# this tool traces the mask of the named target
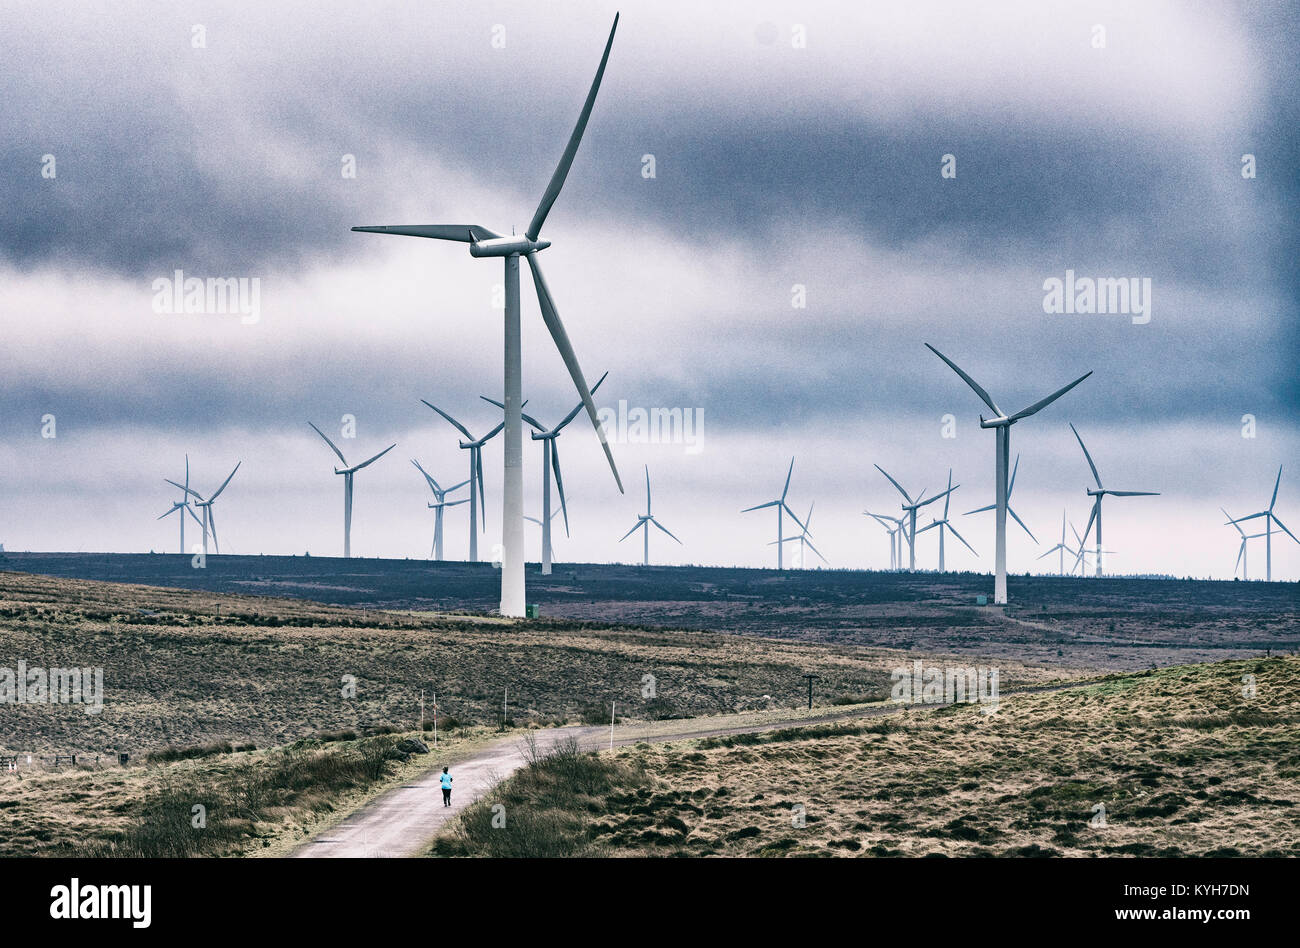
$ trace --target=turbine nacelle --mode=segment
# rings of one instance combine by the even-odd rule
[[[525,236],[513,236],[489,238],[485,240],[475,240],[470,231],[470,255],[475,258],[492,257],[506,257],[516,255],[524,255],[549,248],[552,244],[546,240],[532,240]]]
[[[980,415],[980,427],[988,429],[1003,427],[1009,427],[1016,420],[1004,415],[995,418],[985,419],[983,415]]]

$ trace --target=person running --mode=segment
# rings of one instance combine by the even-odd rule
[[[443,798],[444,806],[449,807],[451,806],[452,777],[450,776],[448,767],[444,767],[440,779]]]

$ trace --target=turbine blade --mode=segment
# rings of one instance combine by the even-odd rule
[[[567,504],[563,487],[560,465],[558,457],[558,445],[555,439],[549,439],[549,448],[550,460],[555,477],[560,501],[561,511],[563,515],[566,537],[569,537],[569,524],[567,516]],[[543,463],[547,462],[545,457]]]
[[[793,465],[796,458],[792,457],[782,495],[780,500],[784,501],[787,495],[792,475]]]
[[[482,464],[481,446],[480,448],[475,449],[476,454],[475,459],[475,470],[478,483],[479,497],[480,501],[478,505],[481,515],[483,529],[486,530],[486,506]]]
[[[749,512],[774,506],[780,505],[782,501],[774,501],[765,503],[741,510],[740,512]]]
[[[1020,454],[1017,454],[1008,486],[1007,493],[1007,499],[1009,502],[1018,471],[1018,466],[1020,458]]]
[[[309,422],[309,424],[317,433],[329,446],[346,468],[347,464],[346,459],[337,446],[313,423]]]
[[[422,474],[432,492],[436,495],[440,493],[435,481],[419,463],[416,459],[410,459],[415,468]]]
[[[1282,468],[1280,465],[1278,473],[1275,483],[1275,486],[1268,509],[1270,512],[1273,510],[1276,500],[1280,483],[1280,477],[1282,472]]]
[[[1085,545],[1093,524],[1097,516],[1102,497],[1098,496],[1095,501],[1091,511],[1089,519],[1081,538],[1081,548]]]
[[[1240,568],[1241,561],[1246,551],[1247,541],[1244,534],[1239,547],[1239,553],[1234,568],[1234,575],[1238,568]]]
[[[1038,544],[1037,540],[1029,529],[1009,505],[1008,504],[1007,511],[1009,515],[1019,524],[1036,544]]]
[[[174,506],[169,510],[155,519],[160,520],[176,512],[177,509],[180,509],[176,506]]]
[[[526,413],[521,411],[521,418],[528,424],[541,433],[546,433],[548,429],[538,421]],[[503,410],[505,407],[504,403],[488,397],[481,395],[481,399]]]
[[[558,432],[570,423],[584,407],[584,403],[580,401],[562,420],[555,428],[554,431]],[[593,397],[609,373],[606,371],[590,390]]]
[[[933,346],[928,343],[924,344],[954,370],[997,416],[1001,416],[1002,412],[996,405],[989,394],[970,376]]]
[[[803,542],[821,559],[824,564],[829,565],[829,561],[826,559],[809,539],[804,538]]]
[[[1282,522],[1275,516],[1271,516],[1272,521],[1289,536],[1298,543],[1300,542]]]
[[[466,439],[471,441],[475,440],[468,430],[459,422],[444,411],[440,409],[426,400],[421,399],[422,403],[433,410],[451,424],[464,435]]]
[[[651,494],[650,481],[648,473],[648,465],[645,465],[645,473],[647,492],[647,517],[651,514],[652,509],[651,504]]]
[[[957,538],[961,542],[975,555],[978,557],[980,555],[974,549],[949,522],[948,528]]]
[[[1104,489],[1094,462],[1089,453],[1073,423],[1070,423],[1070,427],[1075,434],[1090,467],[1096,483],[1099,489]]]
[[[353,472],[357,471],[371,464],[396,447],[396,444],[394,443],[376,455],[365,461],[353,468]]]
[[[533,275],[543,319],[584,403],[593,426],[597,434],[620,492],[624,491],[608,442],[598,419],[596,410],[575,353],[557,311],[534,252],[526,255]]]
[[[479,225],[444,225],[433,224],[425,225],[354,226],[350,229],[355,232],[376,233],[411,236],[465,242],[476,240],[492,239],[501,236]]]
[[[209,503],[218,497],[230,482],[242,463],[240,460],[230,474],[213,495],[209,498]]]
[[[794,521],[796,525],[800,527],[805,534],[809,535],[807,526],[800,520],[792,509],[782,501],[780,505],[784,510]]]
[[[681,545],[682,541],[679,539],[666,528],[656,520],[650,518],[649,522],[653,524]]]
[[[991,504],[969,511],[962,515],[970,515],[975,513],[984,512],[995,509],[996,503]]]
[[[1159,492],[1137,491],[1107,490],[1107,493],[1113,496],[1159,496]]]
[[[940,521],[935,520],[931,522],[932,523],[916,531],[918,535],[927,531],[935,527],[940,525]]]
[[[527,239],[536,241],[543,225],[566,180],[593,108],[610,53],[619,17],[616,13],[602,58],[576,124],[559,162],[526,232]]]
[[[956,487],[949,487],[948,489],[941,493],[922,501],[918,501],[917,506],[922,507],[930,504],[948,495],[960,485]]]
[[[215,525],[215,513],[214,508],[209,502],[208,509],[208,525],[213,537],[214,547],[215,552],[219,552],[219,542]]]
[[[896,480],[877,464],[875,466],[905,498],[909,504],[913,503],[912,499]]]
[[[633,533],[639,528],[643,525],[643,521],[639,520],[637,524],[632,528],[621,538],[619,542],[621,542]]]
[[[182,490],[182,491],[195,497],[200,501],[205,500],[202,496],[192,489],[186,487],[179,483],[166,478],[163,478],[166,482]]]
[[[1221,510],[1227,519],[1227,523],[1224,525],[1233,525],[1243,537],[1245,537],[1244,531],[1241,528],[1232,518],[1225,509],[1221,507]]]
[[[1030,406],[1010,416],[1009,421],[1013,422],[1036,413],[1066,393],[1079,384],[1093,373],[1090,371],[1053,393]]]

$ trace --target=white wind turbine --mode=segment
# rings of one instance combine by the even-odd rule
[[[1070,427],[1075,434],[1091,470],[1097,485],[1096,489],[1087,488],[1087,494],[1095,498],[1092,512],[1083,535],[1086,540],[1095,520],[1096,531],[1095,576],[1102,577],[1102,503],[1104,496],[1157,496],[1159,492],[1111,490],[1103,488],[1097,469],[1077,430],[1071,422]]]
[[[650,483],[647,464],[645,469],[647,496],[647,508],[645,514],[639,516],[636,524],[618,542],[625,540],[638,529],[644,529],[643,542],[643,565],[648,566],[649,562],[648,548],[649,526],[652,524],[676,541],[681,544],[680,540],[655,519],[652,513]]]
[[[240,461],[210,498],[206,500],[196,491],[169,479],[168,482],[196,498],[194,506],[202,508],[204,512],[202,521],[203,535],[203,552],[206,557],[208,550],[208,536],[211,531],[216,551],[219,553],[219,541],[217,537],[213,504],[217,498],[227,486],[243,462]]]
[[[355,473],[371,464],[396,447],[395,443],[362,463],[349,467],[346,459],[338,447],[313,423],[309,422],[310,427],[323,439],[345,466],[341,469],[336,467],[333,473],[344,476],[344,558],[350,558],[350,533],[353,503],[353,482]]]
[[[1300,543],[1295,536],[1273,513],[1277,498],[1282,470],[1280,465],[1273,493],[1268,507],[1264,510],[1232,521],[1234,525],[1250,520],[1265,517],[1266,559],[1266,581],[1271,581],[1271,536],[1273,523],[1275,524],[1296,542]]]
[[[951,492],[956,489],[952,485],[952,472],[950,468],[948,479],[948,490],[941,496],[945,496],[943,519],[934,519],[929,525],[916,532],[921,533],[937,527],[939,531],[939,572],[945,572],[945,554],[944,531],[949,530],[969,550],[978,557],[978,554],[950,523],[949,518],[949,504]]]
[[[1265,537],[1267,533],[1247,534],[1222,506],[1221,510],[1228,519],[1226,525],[1231,525],[1236,529],[1241,538],[1237,560],[1234,566],[1234,578],[1238,567],[1242,569],[1242,579],[1248,582],[1248,558],[1247,554],[1248,540]]]
[[[1006,493],[1006,512],[1026,533],[1035,544],[1039,543],[1034,535],[1010,505],[1010,500],[1014,490],[1020,457],[1018,453],[1012,469]],[[993,503],[965,512],[964,516],[970,515],[997,509],[997,504]]]
[[[887,530],[890,540],[890,570],[899,569],[902,559],[902,541],[901,537],[905,521],[901,518],[878,514],[868,511],[863,511],[864,515],[873,518]]]
[[[811,517],[815,505],[815,501],[811,506],[802,526],[802,531],[798,536],[788,537],[778,542],[796,542],[800,544],[798,563],[799,568],[805,568],[807,563],[805,547],[811,549],[829,567],[829,563],[811,541],[810,527]],[[770,541],[768,545],[773,545],[779,541]]]
[[[481,516],[482,526],[486,530],[486,507],[483,483],[482,462],[482,447],[505,427],[505,421],[500,422],[482,438],[476,439],[467,428],[449,414],[426,400],[420,399],[423,403],[451,424],[467,438],[458,443],[460,448],[469,451],[470,514],[469,555],[469,562],[478,562],[477,543],[479,529],[478,524]]]
[[[778,570],[783,569],[783,550],[784,546],[783,517],[787,512],[799,527],[804,526],[786,503],[794,461],[792,457],[785,484],[781,496],[776,500],[764,503],[742,510],[741,512],[749,512],[774,506],[778,510],[777,527],[777,536]]]
[[[1074,553],[1074,550],[1066,544],[1066,512],[1063,508],[1061,535],[1060,542],[1037,557],[1040,560],[1048,556],[1054,552],[1059,552],[1059,558],[1058,575],[1065,576],[1064,565],[1064,556],[1066,552]]]
[[[168,479],[164,478],[165,482],[181,488],[183,492],[181,501],[174,501],[171,508],[156,519],[161,520],[180,510],[180,551],[183,555],[186,551],[184,539],[185,523],[184,517],[186,512],[198,523],[202,523],[189,505],[189,496],[191,492],[188,487],[189,481],[189,470],[188,455],[185,454],[185,483],[182,485]]]
[[[902,488],[901,484],[885,471],[879,464],[874,465],[903,496],[905,501],[901,506],[907,522],[904,534],[908,544],[909,554],[909,571],[915,571],[916,565],[915,537],[918,531],[916,526],[917,510],[949,495],[956,487],[951,486],[945,491],[923,500],[925,488],[918,494],[915,500]]]
[[[445,496],[472,482],[468,480],[444,489],[414,458],[410,461],[422,474],[436,501],[428,504],[428,508],[435,510],[435,520],[434,537],[431,553],[434,560],[443,561],[443,538],[444,508],[469,502],[469,498],[452,501],[447,501]]]
[[[504,317],[504,468],[500,615],[520,618],[525,612],[522,457],[522,361],[520,323],[519,256],[527,258],[536,289],[542,317],[567,368],[596,431],[620,492],[624,490],[583,374],[538,262],[537,254],[551,245],[540,237],[541,229],[565,182],[593,108],[610,52],[618,20],[617,13],[601,60],[575,127],[524,236],[503,237],[479,225],[412,225],[353,227],[354,231],[402,235],[467,242],[472,257],[498,257],[504,259],[505,310]]]
[[[995,508],[996,514],[995,589],[994,604],[1005,604],[1007,600],[1006,557],[1006,523],[1008,496],[1009,439],[1011,427],[1018,421],[1036,413],[1079,384],[1090,375],[1091,371],[1030,406],[1009,415],[1001,411],[989,395],[975,380],[933,346],[924,344],[958,374],[996,416],[986,420],[981,413],[980,422],[981,428],[994,428],[996,435],[996,493]]]
[[[569,536],[567,509],[558,454],[557,440],[562,431],[577,415],[584,408],[580,401],[554,428],[549,429],[528,414],[521,413],[521,418],[536,430],[531,433],[531,439],[542,442],[543,452],[543,485],[542,518],[534,520],[542,526],[542,552],[541,575],[552,575],[551,512],[551,496],[550,479],[553,470],[557,486],[564,523],[566,537]],[[608,375],[606,371],[591,389],[593,397]],[[479,396],[484,400],[504,410],[505,404],[485,396]]]
[[[1077,571],[1082,575],[1086,575],[1088,569],[1087,556],[1093,554],[1093,550],[1088,550],[1086,546],[1086,539],[1087,533],[1080,535],[1075,526],[1071,522],[1070,527],[1076,537],[1077,547],[1069,550],[1077,556],[1071,570],[1071,575]],[[1116,551],[1103,550],[1104,555],[1116,555]]]

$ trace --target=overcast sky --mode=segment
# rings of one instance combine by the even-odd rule
[[[479,432],[492,426],[501,383],[500,261],[471,259],[463,244],[350,233],[353,224],[477,223],[503,234],[526,228],[579,111],[617,7],[623,15],[587,136],[545,228],[547,278],[589,380],[609,370],[598,404],[686,410],[700,424],[698,445],[614,443],[627,494],[619,495],[584,417],[560,438],[572,531],[554,542],[560,560],[639,559],[639,542],[617,543],[645,505],[643,465],[651,467],[655,512],[685,543],[652,537],[655,561],[773,564],[774,517],[738,510],[776,497],[795,456],[790,498],[833,566],[888,566],[888,541],[862,509],[896,512],[901,497],[872,466],[879,463],[913,492],[959,482],[950,515],[980,557],[949,543],[949,568],[992,568],[992,515],[961,516],[993,500],[993,433],[979,429],[980,400],[922,344],[943,349],[1013,412],[1092,369],[1082,386],[1012,430],[1012,452],[1022,457],[1012,503],[1041,544],[1010,528],[1009,567],[1020,572],[1060,538],[1062,509],[1083,530],[1091,476],[1068,423],[1078,426],[1109,488],[1161,491],[1161,497],[1107,499],[1104,537],[1112,570],[1230,577],[1239,542],[1218,508],[1240,515],[1265,508],[1282,464],[1277,515],[1300,532],[1297,225],[1300,151],[1294,5],[1279,3],[855,3],[64,3],[8,2],[0,13],[6,88],[0,104],[0,299],[8,357],[0,379],[0,540],[9,550],[176,550],[175,517],[162,521],[189,452],[194,487],[206,493],[244,461],[218,506],[223,548],[239,553],[341,553],[342,481],[308,420],[337,435],[344,414],[356,417],[356,439],[337,441],[353,463],[397,441],[398,449],[357,475],[353,551],[363,556],[428,556],[432,521],[413,456],[445,483],[463,480],[469,463],[453,429],[419,402],[428,398]],[[542,422],[555,422],[577,401],[523,273],[524,395]],[[1044,280],[1081,277],[1150,279],[1150,316],[1044,313]],[[258,280],[258,316],[156,313],[154,280],[184,275]],[[489,552],[500,531],[501,439],[485,450]],[[525,509],[540,509],[540,446],[525,443]],[[1300,546],[1274,541],[1274,578],[1300,577]],[[447,555],[466,555],[466,507],[448,513]],[[933,530],[919,539],[920,565],[937,560]],[[1251,576],[1263,576],[1263,540],[1251,541]]]

